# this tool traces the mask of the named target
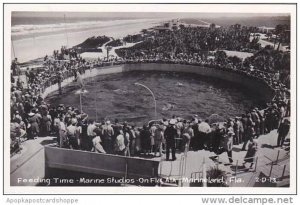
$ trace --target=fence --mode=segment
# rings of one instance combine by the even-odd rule
[[[287,164],[280,164],[280,162],[282,162],[287,159],[289,158],[288,152],[283,158],[279,159],[280,155],[280,153],[283,151],[278,149],[276,159],[274,160],[269,157],[264,155],[264,158],[268,160],[269,161],[271,161],[265,165],[270,165],[270,169],[268,173],[268,177],[272,178],[273,177],[280,181],[284,179],[285,178],[285,174],[289,175],[289,170],[287,170]],[[274,166],[275,167],[276,165],[278,169],[277,168],[275,172]],[[291,147],[287,147],[285,148],[289,148]]]
[[[285,178],[289,178],[289,167],[287,163],[280,164],[281,162],[285,162],[286,159],[289,159],[289,156],[287,152],[285,156],[281,157],[280,156],[283,151],[278,149],[277,153],[274,153],[275,159],[271,159],[271,158],[264,155],[247,158],[243,159],[243,163],[246,160],[252,160],[253,162],[254,168],[252,169],[248,168],[244,166],[240,166],[240,162],[242,162],[242,160],[235,160],[232,164],[234,169],[231,173],[227,173],[227,176],[236,176],[240,174],[252,172],[253,173],[264,173],[262,174],[269,178],[274,178],[273,183],[277,183],[284,180]],[[202,179],[206,177],[204,172],[206,171],[206,166],[207,168],[208,164],[213,168],[219,169],[220,159],[219,161],[219,156],[215,156],[215,163],[209,162],[204,163],[204,161],[201,168],[200,166],[200,171],[192,172],[191,175],[191,179]],[[284,185],[289,184],[288,180]],[[205,184],[201,185],[205,187]],[[265,159],[267,159],[267,164]],[[267,167],[270,166],[269,168]],[[275,168],[276,165],[276,170]],[[272,181],[271,179],[270,182]]]

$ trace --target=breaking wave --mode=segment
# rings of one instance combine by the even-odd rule
[[[98,21],[85,21],[70,23],[62,23],[37,25],[33,24],[19,25],[15,25],[11,27],[11,35],[14,36],[32,35],[37,34],[45,33],[58,32],[62,32],[70,30],[76,30],[93,29],[95,28],[117,26],[127,24],[135,24],[147,22],[152,21],[154,22],[158,20],[150,19],[137,19],[131,20],[125,19],[127,20],[120,20]]]

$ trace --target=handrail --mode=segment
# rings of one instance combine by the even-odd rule
[[[274,165],[283,166],[283,165],[278,164],[279,161],[283,159],[284,161],[284,158],[280,159],[279,158],[281,150],[278,150],[276,160],[275,161],[271,159],[267,156],[265,155],[263,155],[264,157],[270,161],[270,163],[273,163]],[[267,163],[266,165],[268,165]],[[274,163],[275,162],[275,165]]]
[[[270,164],[265,164],[267,165],[271,165],[270,171],[269,174],[268,178],[269,177],[271,177],[273,170],[273,166],[276,165],[280,167],[282,167],[283,165],[282,173],[280,177],[279,176],[279,180],[282,180],[284,176],[284,175],[286,172],[286,166],[288,165],[284,164],[285,165],[278,164],[279,158],[279,157],[281,150],[278,150],[278,153],[275,161],[264,155],[265,158],[271,161]]]

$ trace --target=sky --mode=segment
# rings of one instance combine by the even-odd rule
[[[155,15],[153,15],[153,12],[139,12],[132,15],[132,12],[95,12],[13,12],[11,17],[56,17],[63,16],[64,14],[70,18],[77,18],[75,17],[82,18],[111,18],[109,17],[118,18],[166,18],[170,17],[185,18],[209,18],[230,17],[243,17],[272,16],[289,16],[289,14],[277,13],[220,13],[185,13],[163,12],[155,12]]]

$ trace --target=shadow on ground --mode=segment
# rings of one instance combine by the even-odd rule
[[[273,146],[269,144],[262,144],[261,147],[264,148],[274,149],[276,146]]]
[[[40,144],[44,146],[45,145],[56,143],[57,141],[55,137],[51,138],[53,139],[49,139],[41,141]]]

